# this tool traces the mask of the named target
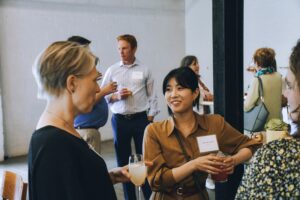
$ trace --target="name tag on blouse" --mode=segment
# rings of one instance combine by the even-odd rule
[[[206,136],[203,136],[197,137],[198,149],[199,147],[200,153],[204,153],[213,152],[219,151],[219,148],[217,140],[216,135],[210,135]]]

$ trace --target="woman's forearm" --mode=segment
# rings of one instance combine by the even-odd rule
[[[252,157],[252,151],[248,148],[243,148],[239,150],[238,153],[237,153],[231,157],[234,159],[235,166],[239,164],[243,163],[248,160]]]
[[[174,178],[177,183],[179,182],[188,176],[192,174],[195,169],[194,168],[193,160],[192,160],[188,162],[183,165],[179,166],[180,167],[174,168],[172,169],[172,173]]]

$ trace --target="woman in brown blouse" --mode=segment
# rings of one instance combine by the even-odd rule
[[[151,199],[162,199],[166,200],[173,199],[181,199],[190,200],[209,199],[205,187],[205,181],[208,174],[217,174],[222,171],[228,174],[232,174],[235,166],[251,158],[253,153],[259,144],[245,136],[232,127],[219,115],[199,115],[193,111],[193,106],[198,103],[199,93],[198,79],[194,72],[188,67],[173,69],[165,78],[163,84],[163,91],[171,117],[163,121],[150,124],[145,130],[144,143],[144,152],[145,160],[153,161],[153,166],[148,168],[148,180],[153,191]],[[200,152],[197,143],[197,136],[217,135],[216,136],[220,151],[232,155],[224,159],[212,154]],[[180,145],[179,141],[181,141],[187,155],[186,157]],[[222,166],[222,170],[216,167],[217,166]],[[180,140],[175,136],[178,133]]]

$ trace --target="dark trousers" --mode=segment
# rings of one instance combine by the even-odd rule
[[[129,160],[129,156],[132,154],[131,145],[131,141],[133,137],[137,155],[138,154],[142,154],[143,137],[145,128],[149,123],[146,113],[138,117],[135,117],[130,119],[118,114],[113,114],[111,121],[114,135],[114,143],[117,159],[118,166],[120,167],[128,164]],[[124,183],[123,185],[125,200],[136,200],[135,190],[135,186],[131,183]],[[151,190],[149,185],[146,180],[145,183],[142,187],[142,189],[145,199],[149,199],[151,194]]]
[[[234,170],[234,173],[232,174],[228,177],[228,181],[224,183],[217,183],[216,181],[215,188],[215,200],[234,200],[240,183],[243,176],[244,171],[244,167],[243,164],[239,164],[241,165],[237,165]]]

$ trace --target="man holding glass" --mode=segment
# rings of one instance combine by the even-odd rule
[[[118,84],[118,91],[105,97],[113,114],[112,119],[111,119],[114,135],[114,144],[117,157],[118,166],[128,165],[129,157],[132,153],[131,148],[131,141],[133,137],[136,153],[141,154],[144,130],[149,123],[153,121],[155,115],[159,113],[157,101],[157,97],[154,91],[154,80],[149,69],[138,60],[136,59],[135,55],[137,48],[137,43],[136,39],[133,35],[125,34],[117,37],[118,45],[118,49],[121,61],[111,66],[105,73],[102,85],[105,85],[112,81]],[[134,184],[130,183],[123,184],[124,194],[126,200],[136,200]],[[142,188],[146,200],[150,198],[151,192],[149,185],[146,183]]]

